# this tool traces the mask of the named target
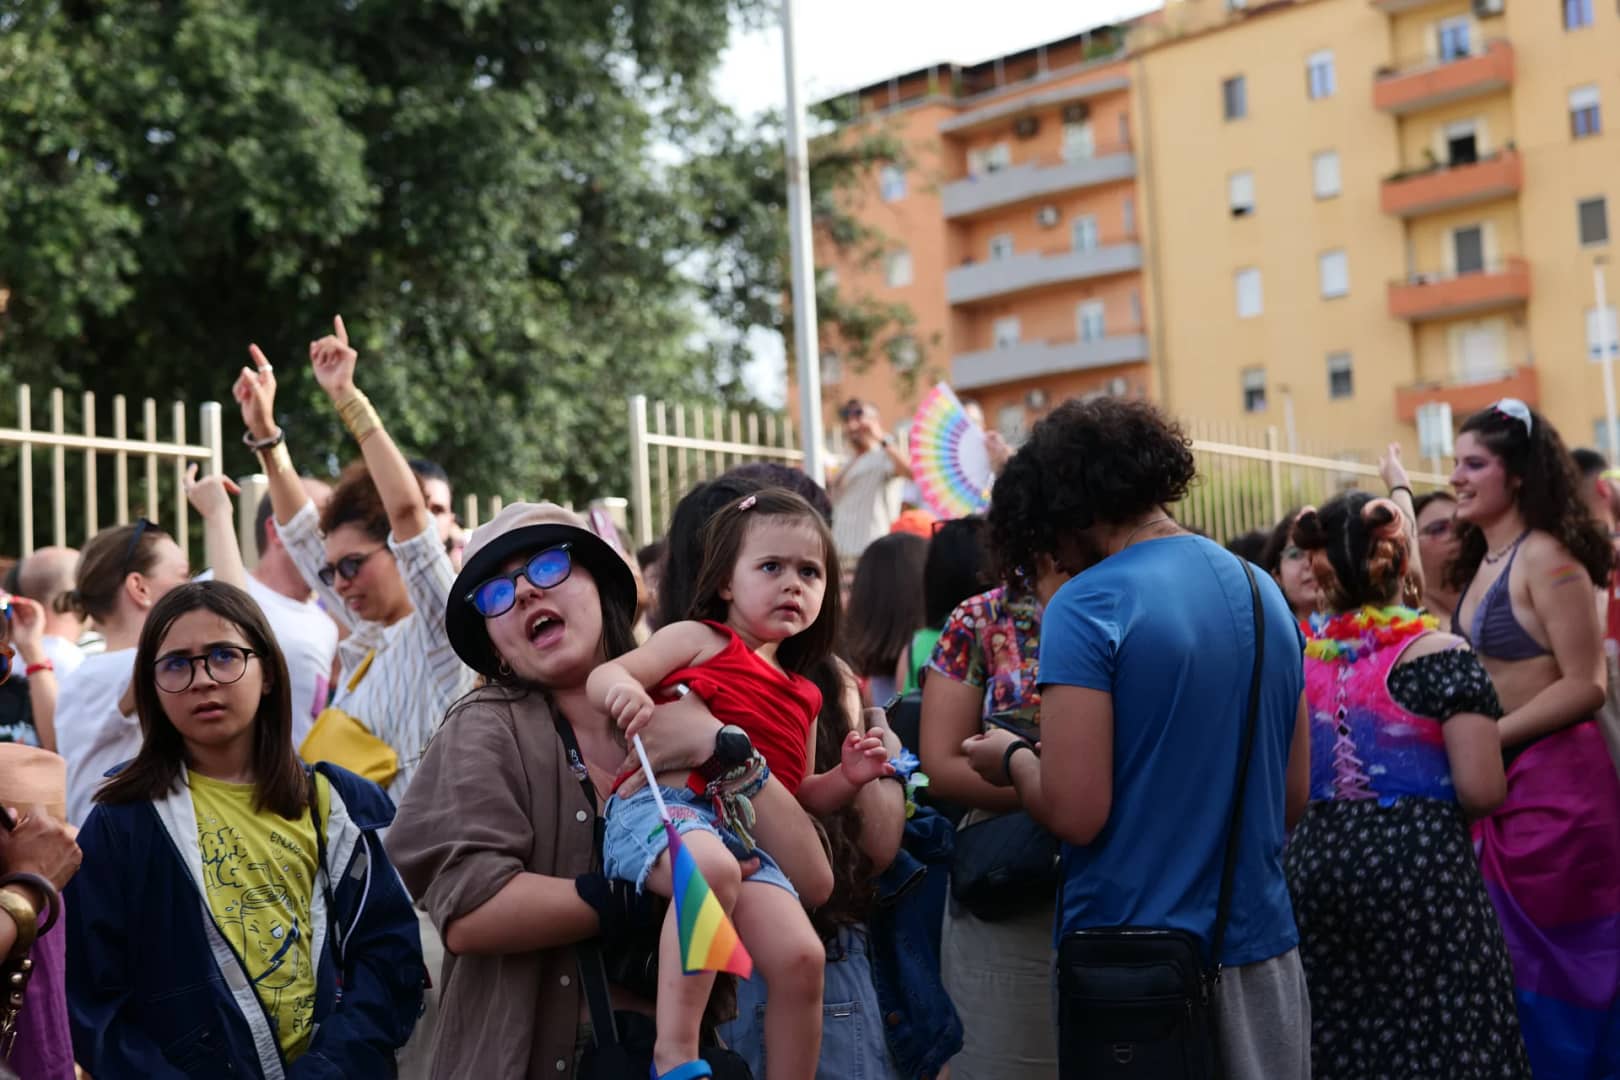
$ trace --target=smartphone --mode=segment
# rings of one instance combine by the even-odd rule
[[[994,713],[985,717],[985,721],[993,726],[1006,730],[1031,741],[1036,741],[1039,735],[1034,727],[1021,713],[1012,711]]]

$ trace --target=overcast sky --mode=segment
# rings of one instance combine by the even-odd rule
[[[1159,7],[1159,0],[797,0],[798,52],[805,101],[817,100],[939,62],[973,64]],[[785,98],[782,44],[778,27],[736,35],[723,60],[717,81],[719,94],[741,112],[784,107]],[[782,342],[774,335],[756,335],[755,350],[758,357],[748,380],[770,400],[781,402],[785,393]]]

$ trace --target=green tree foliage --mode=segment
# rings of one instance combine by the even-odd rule
[[[465,490],[577,499],[626,490],[626,394],[740,402],[746,395],[737,378],[749,327],[782,327],[787,245],[779,129],[774,120],[743,121],[712,99],[708,80],[734,20],[761,14],[749,0],[0,0],[0,286],[9,293],[0,328],[0,379],[227,405],[227,435],[237,430],[228,386],[254,340],[277,362],[283,422],[298,463],[318,469],[353,454],[307,371],[307,345],[341,311],[362,353],[360,380],[403,447],[441,460]],[[816,164],[816,184],[846,183],[896,148],[878,135],[855,146],[827,146]],[[876,342],[904,312],[871,303],[834,306],[823,314],[856,341]],[[876,250],[881,241],[844,221],[829,194],[818,207],[825,232],[850,250]],[[247,454],[231,438],[230,469],[248,468]]]

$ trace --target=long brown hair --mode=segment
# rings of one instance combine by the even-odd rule
[[[910,644],[914,633],[927,625],[924,608],[924,568],[930,552],[929,540],[910,533],[895,533],[878,538],[867,547],[858,560],[850,595],[850,606],[845,623],[844,653],[859,676],[893,676],[900,656]]]
[[[170,535],[142,517],[135,522],[103,529],[90,539],[81,552],[76,571],[74,587],[62,596],[61,605],[83,617],[106,619],[117,610],[119,597],[129,573],[150,574],[158,562],[158,545]]]
[[[825,520],[801,497],[783,488],[767,488],[733,501],[714,515],[703,530],[702,546],[704,554],[688,618],[724,623],[730,605],[720,595],[732,579],[747,533],[754,523],[771,518],[801,521],[818,534],[822,545],[826,585],[820,610],[814,622],[805,630],[781,643],[775,655],[780,666],[789,673],[804,675],[835,651],[841,618],[840,573],[833,537]]]
[[[298,818],[308,806],[308,779],[291,745],[291,701],[286,660],[260,608],[247,592],[216,580],[184,584],[172,590],[155,605],[143,626],[134,663],[134,693],[143,736],[142,747],[132,762],[96,792],[95,802],[113,804],[157,801],[173,789],[188,758],[183,738],[165,712],[155,678],[156,663],[166,635],[176,620],[194,610],[207,610],[236,626],[263,667],[268,686],[255,713],[251,761],[257,811],[270,810],[287,819]]]

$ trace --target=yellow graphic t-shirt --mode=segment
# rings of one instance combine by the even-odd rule
[[[311,931],[311,905],[317,882],[317,842],[313,823],[307,812],[292,822],[270,811],[255,811],[253,785],[221,782],[192,772],[188,775],[197,823],[206,897],[214,919],[245,968],[275,1028],[279,1047],[290,1061],[306,1050],[311,1035],[316,992],[315,964],[319,949]],[[317,797],[321,820],[325,822],[331,798],[326,778],[317,776]]]

